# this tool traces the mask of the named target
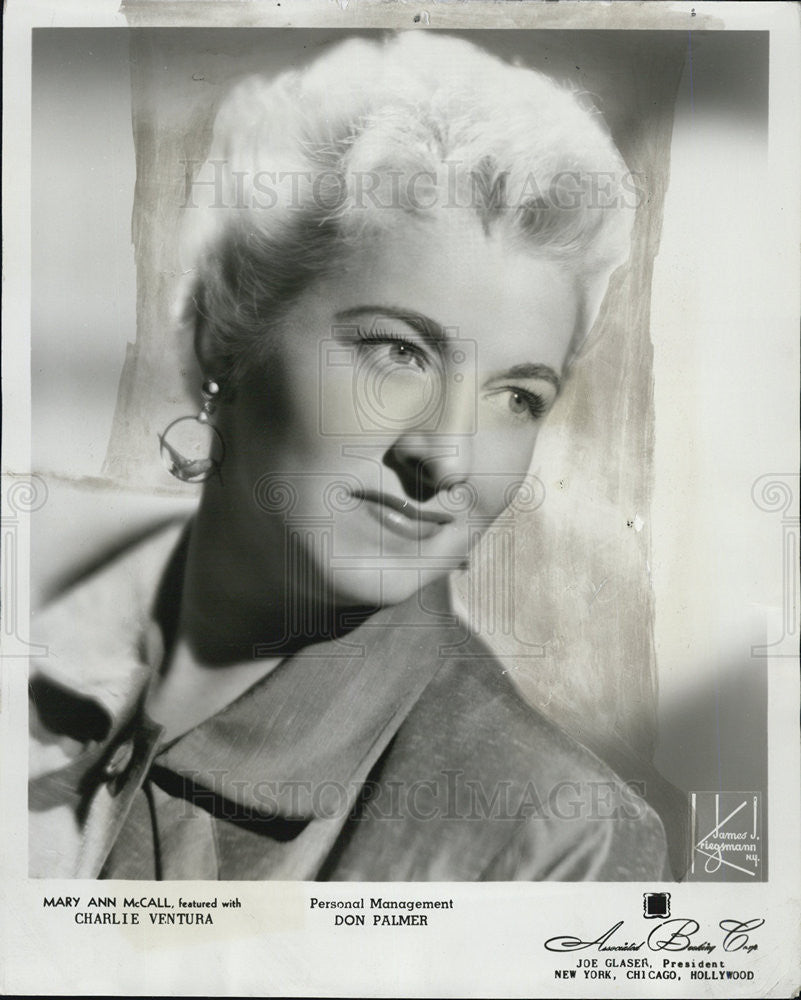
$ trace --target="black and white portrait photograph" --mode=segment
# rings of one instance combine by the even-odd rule
[[[383,4],[128,3],[59,14],[13,6],[21,48],[6,73],[28,73],[5,118],[11,180],[27,185],[7,224],[3,465],[3,756],[8,862],[3,879],[3,922],[20,906],[28,945],[6,951],[3,985],[22,991],[244,995],[787,995],[797,965],[798,811],[798,228],[799,28],[790,9],[774,4]]]

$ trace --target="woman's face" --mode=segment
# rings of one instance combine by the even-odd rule
[[[223,475],[226,528],[253,574],[297,574],[295,567],[313,565],[313,578],[345,602],[390,604],[402,601],[431,579],[462,564],[475,541],[506,506],[527,474],[539,428],[555,398],[577,319],[577,296],[572,277],[556,263],[508,248],[496,235],[486,235],[478,221],[444,209],[438,218],[415,222],[406,216],[360,249],[348,251],[337,277],[317,282],[296,301],[271,342],[271,360],[254,368],[219,414],[227,449]]]

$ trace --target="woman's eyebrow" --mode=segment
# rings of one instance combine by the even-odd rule
[[[507,379],[539,379],[544,380],[552,384],[558,393],[561,388],[561,379],[555,370],[549,366],[541,363],[525,363],[516,365],[496,377]]]
[[[339,321],[351,319],[364,314],[373,314],[378,320],[382,317],[392,318],[402,321],[414,329],[424,338],[434,343],[441,343],[448,339],[445,327],[441,324],[419,312],[405,308],[382,305],[368,305],[358,306],[341,311],[335,314],[335,319]]]

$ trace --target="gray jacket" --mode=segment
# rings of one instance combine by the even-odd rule
[[[35,663],[31,679],[32,713],[30,875],[39,877],[357,880],[669,880],[664,829],[658,815],[601,760],[522,701],[497,660],[449,611],[444,582],[433,584],[402,605],[382,610],[343,639],[314,645],[286,659],[221,712],[167,745],[144,709],[148,686],[161,665],[165,643],[164,608],[175,608],[179,586],[183,525],[170,525],[108,563],[37,616],[35,637],[49,652]]]

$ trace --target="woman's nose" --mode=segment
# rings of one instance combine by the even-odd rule
[[[470,474],[472,448],[468,437],[458,438],[422,434],[418,435],[405,435],[394,443],[384,455],[384,464],[396,473],[406,494],[409,498],[421,503],[428,501],[440,491],[466,481]]]
[[[384,464],[398,475],[403,488],[409,498],[422,503],[430,499],[440,491],[468,480],[473,470],[475,429],[475,396],[463,393],[454,395],[443,409],[439,419],[426,429],[410,428],[400,434],[384,455]]]

